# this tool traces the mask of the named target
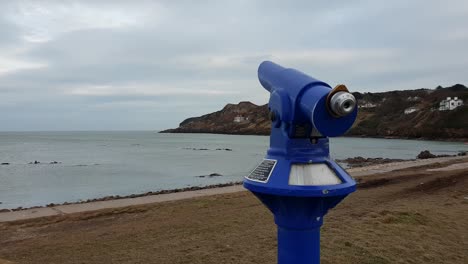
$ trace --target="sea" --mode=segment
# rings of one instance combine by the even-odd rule
[[[262,160],[269,143],[269,137],[263,136],[200,134],[162,134],[151,131],[104,131],[102,132],[0,132],[0,162],[6,165],[0,165],[0,209],[9,209],[21,207],[43,206],[52,203],[74,202],[113,195],[128,195],[155,191],[226,183],[240,181]],[[356,156],[407,159],[414,159],[421,150],[429,150],[435,154],[456,154],[460,151],[468,151],[468,145],[461,142],[450,142],[340,137],[330,139],[331,156],[336,159],[343,159]],[[221,175],[210,177],[214,173]]]

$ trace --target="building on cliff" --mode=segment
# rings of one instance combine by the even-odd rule
[[[235,116],[233,122],[236,123],[240,123],[246,121],[248,121],[248,117],[240,116]]]
[[[358,108],[374,108],[378,105],[370,102],[365,102],[365,101],[358,105]]]
[[[439,111],[448,111],[453,110],[458,107],[463,105],[463,100],[458,98],[459,97],[455,97],[452,99],[451,97],[447,97],[447,99],[441,101],[439,105]]]
[[[421,98],[417,96],[411,97],[410,95],[407,99],[407,101],[419,101]]]
[[[408,107],[410,108],[406,108],[404,111],[404,114],[408,114],[418,111],[419,109],[415,107]]]

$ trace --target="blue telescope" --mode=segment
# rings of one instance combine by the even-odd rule
[[[325,214],[356,189],[356,184],[346,171],[329,157],[329,137],[340,136],[350,129],[357,116],[357,101],[344,85],[339,85],[332,89],[329,85],[294,69],[284,68],[272,62],[266,61],[259,66],[258,75],[261,85],[270,92],[269,107],[271,122],[270,146],[264,159],[244,180],[244,187],[252,192],[273,213],[275,222],[278,228],[278,264],[320,264],[320,230]]]

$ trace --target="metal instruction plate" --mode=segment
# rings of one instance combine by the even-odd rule
[[[264,159],[246,178],[253,181],[261,182],[266,183],[272,173],[275,166],[277,162],[277,160],[268,159]]]

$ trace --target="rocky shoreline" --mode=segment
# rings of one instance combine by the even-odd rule
[[[343,159],[338,159],[335,161],[347,164],[348,168],[366,167],[367,166],[383,164],[397,162],[409,161],[413,161],[418,159],[422,159],[441,158],[446,157],[467,156],[468,153],[464,151],[460,151],[457,155],[433,155],[429,150],[424,150],[417,155],[415,159],[400,159],[378,158],[366,158],[359,156],[351,158]]]
[[[5,212],[20,211],[30,209],[49,207],[53,207],[61,205],[82,204],[102,201],[117,200],[122,199],[143,197],[147,196],[165,194],[199,190],[233,186],[242,184],[241,180],[236,182],[231,182],[220,184],[201,186],[194,186],[183,188],[161,190],[159,191],[151,191],[139,194],[123,195],[113,195],[79,201],[73,202],[55,203],[51,203],[44,206],[23,207],[19,207],[12,209],[0,209],[0,213]],[[366,158],[358,156],[353,158],[342,159],[338,159],[335,161],[348,164],[348,169],[353,168],[359,168],[373,165],[409,161],[414,161],[418,159],[426,159],[446,157],[467,156],[468,152],[461,152],[456,155],[435,155],[426,150],[420,153],[415,159],[400,159],[378,158]],[[194,176],[200,178],[221,177],[222,175],[218,173],[211,173],[213,174]]]
[[[453,142],[468,142],[468,138],[450,138],[444,137],[446,138],[436,137],[411,137],[391,136],[377,136],[357,135],[346,135],[342,137],[351,138],[362,138],[383,139],[388,139],[409,140],[413,140],[432,141]]]
[[[2,212],[6,212],[19,211],[31,209],[49,207],[53,207],[61,205],[80,204],[90,203],[94,202],[114,200],[124,199],[131,198],[135,198],[147,196],[164,194],[175,193],[208,189],[218,188],[231,186],[243,184],[240,180],[239,182],[233,182],[203,186],[195,186],[183,188],[162,190],[158,191],[151,191],[143,193],[138,194],[124,195],[113,195],[90,199],[79,201],[73,202],[55,203],[51,203],[44,206],[23,207],[19,207],[12,209],[0,209],[0,213]]]
[[[374,165],[384,164],[388,163],[399,162],[415,160],[416,159],[399,159],[379,158],[365,158],[360,156],[356,156],[358,157],[343,159],[337,159],[336,162],[342,163],[346,164],[348,168],[353,168],[364,167]]]
[[[269,136],[271,132],[267,131],[258,131],[254,132],[244,131],[239,132],[237,131],[216,131],[194,130],[170,129],[166,129],[168,130],[156,131],[157,133],[178,134],[206,134],[231,135],[254,136]],[[365,135],[345,135],[341,137],[348,138],[359,138],[382,139],[387,139],[410,140],[437,141],[448,142],[468,142],[468,138],[462,137],[463,138],[440,137],[417,137],[395,136],[374,136],[376,135],[371,136]]]

